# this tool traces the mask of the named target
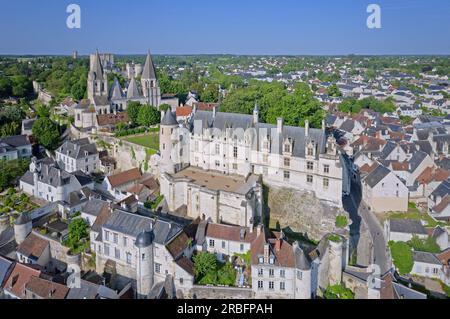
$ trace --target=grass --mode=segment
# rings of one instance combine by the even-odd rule
[[[413,255],[411,247],[407,243],[403,242],[396,242],[390,241],[388,245],[391,251],[393,262],[396,267],[401,275],[409,274],[413,267]]]
[[[348,225],[348,221],[346,216],[344,215],[340,215],[336,217],[335,223],[336,227],[340,228],[344,228]]]
[[[382,222],[387,219],[406,219],[421,220],[425,221],[426,225],[426,227],[431,227],[433,228],[439,225],[443,227],[450,226],[450,223],[435,221],[430,215],[426,213],[422,213],[419,211],[414,203],[409,203],[408,206],[408,211],[406,212],[392,212],[384,215],[383,218]]]
[[[159,133],[155,132],[151,132],[151,133],[141,135],[131,136],[123,138],[124,140],[129,142],[135,144],[146,147],[155,151],[159,150]]]

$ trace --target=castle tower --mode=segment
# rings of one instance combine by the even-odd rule
[[[293,251],[295,256],[295,265],[297,270],[297,274],[295,277],[295,299],[311,299],[312,293],[312,284],[311,286],[312,278],[312,273],[311,264],[305,254],[303,250],[299,245],[298,242],[294,242],[292,246]]]
[[[92,101],[95,96],[108,96],[109,92],[108,87],[108,82],[107,77],[103,70],[103,68],[99,54],[97,50],[96,54],[91,57],[90,71],[88,75],[87,89],[88,91],[88,98]]]
[[[342,261],[343,242],[341,237],[338,235],[331,235],[336,238],[335,240],[328,240],[329,246],[329,271],[328,275],[329,279],[329,285],[336,285],[341,283],[342,279],[343,262]],[[337,238],[339,238],[338,242]]]
[[[172,111],[168,110],[166,112],[162,111],[161,113],[160,136],[160,157],[161,155],[160,164],[160,172],[175,173],[175,164],[172,157],[172,150],[173,146],[172,135],[174,131],[178,126],[178,123],[176,119],[176,115]]]
[[[154,106],[159,109],[161,102],[161,94],[159,84],[157,79],[155,67],[151,56],[150,52],[148,52],[145,64],[142,72],[141,81],[142,90],[143,94],[146,99],[148,104]]]
[[[153,286],[154,280],[154,275],[153,271],[154,267],[153,262],[153,231],[144,231],[137,236],[135,243],[137,250],[137,256],[136,279],[136,291],[138,299],[145,299],[149,294]]]
[[[32,231],[32,220],[28,213],[23,212],[19,217],[18,217],[14,223],[14,231],[15,239],[16,243],[20,245]]]

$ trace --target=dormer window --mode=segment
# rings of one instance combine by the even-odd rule
[[[314,150],[312,145],[309,145],[307,149],[307,155],[310,156],[314,156]]]
[[[283,148],[284,153],[290,153],[288,154],[292,153],[292,140],[293,139],[289,138],[285,141]]]

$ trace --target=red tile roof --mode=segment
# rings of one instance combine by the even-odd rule
[[[121,112],[123,113],[112,114],[114,113],[108,114],[97,115],[97,121],[99,126],[114,125],[120,123],[127,123],[129,122],[129,118],[127,113],[125,112]]]
[[[26,284],[30,281],[33,276],[40,276],[41,271],[35,269],[25,265],[18,263],[16,263],[12,271],[4,285],[4,289],[10,292],[21,299],[24,295],[24,289]]]
[[[176,112],[176,116],[179,117],[185,117],[191,115],[192,111],[192,107],[188,106],[185,106],[181,107],[177,107]]]
[[[25,286],[26,290],[44,299],[65,299],[65,298],[69,291],[69,288],[63,285],[43,279],[38,277],[32,276]],[[26,296],[30,299],[32,296]]]
[[[112,175],[107,177],[112,187],[116,187],[130,182],[139,180],[142,177],[140,172],[138,168],[133,168],[133,169],[119,173],[119,174]]]
[[[49,245],[49,241],[46,240],[32,233],[18,246],[17,251],[21,254],[27,257],[31,257],[36,259],[36,260],[40,258],[44,251]]]
[[[256,236],[256,229],[251,233],[249,228],[219,224],[209,223],[207,226],[205,236],[213,238],[239,242],[246,242],[250,243],[255,240]],[[243,240],[241,240],[241,230],[245,230],[245,234]]]

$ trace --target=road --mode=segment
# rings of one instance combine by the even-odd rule
[[[379,265],[381,273],[384,273],[390,269],[390,264],[387,252],[387,249],[383,229],[379,222],[373,213],[366,208],[366,206],[362,200],[362,191],[360,178],[358,173],[351,171],[351,193],[343,198],[344,207],[349,214],[353,223],[351,226],[350,232],[354,245],[357,246],[359,239],[361,223],[361,219],[364,221],[368,228],[373,240],[373,256],[374,260],[373,263]]]

